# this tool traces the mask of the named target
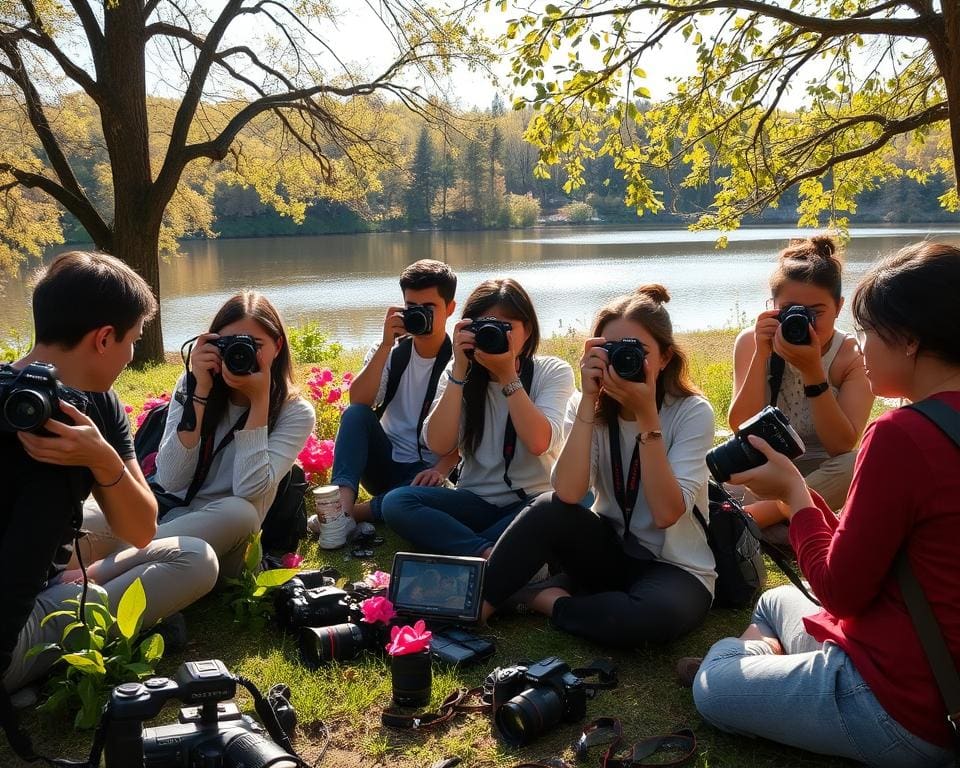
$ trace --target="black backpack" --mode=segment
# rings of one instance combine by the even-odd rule
[[[301,539],[306,535],[307,523],[305,496],[308,486],[302,468],[295,464],[280,482],[274,502],[268,510],[263,523],[261,543],[265,551],[291,552],[296,550]],[[154,463],[167,422],[169,406],[164,404],[149,411],[134,437],[134,446],[137,459],[158,499],[161,514],[171,507],[184,503],[165,491],[154,481],[155,465],[151,466],[151,456]]]

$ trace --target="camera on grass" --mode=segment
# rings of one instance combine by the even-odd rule
[[[89,399],[80,391],[58,382],[55,365],[35,361],[19,371],[8,366],[0,367],[0,432],[26,431],[44,434],[43,425],[51,418],[66,423],[72,423],[62,412],[59,406],[59,400],[69,403],[85,414],[89,405]]]
[[[731,475],[752,469],[766,463],[766,457],[751,445],[747,438],[752,435],[762,438],[775,450],[791,459],[801,456],[805,451],[804,443],[781,410],[773,406],[768,406],[742,424],[734,435],[723,444],[717,446],[707,453],[706,458],[707,465],[714,478],[720,483],[728,482]]]

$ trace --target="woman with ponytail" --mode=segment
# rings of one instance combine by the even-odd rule
[[[441,458],[459,451],[462,462],[457,488],[405,487],[388,492],[381,506],[386,524],[421,550],[442,554],[487,556],[498,538],[521,509],[550,487],[550,472],[562,445],[564,409],[575,388],[571,366],[556,357],[538,356],[539,326],[530,297],[516,281],[508,278],[482,282],[468,298],[453,337],[454,357],[438,386],[434,402],[422,429],[428,448]],[[509,348],[497,355],[478,349],[472,322],[486,317],[511,326],[506,333]]]
[[[771,298],[767,310],[759,314],[754,327],[744,330],[736,340],[734,352],[734,393],[728,414],[732,430],[774,401],[803,440],[806,452],[794,462],[810,487],[818,492],[832,509],[839,510],[845,502],[853,472],[857,447],[874,404],[861,353],[854,336],[834,327],[844,303],[841,284],[842,268],[835,241],[825,234],[795,241],[780,253],[778,265],[770,279]],[[804,308],[812,319],[807,343],[790,343],[783,335],[779,313],[797,305]],[[746,506],[761,527],[782,523],[784,518],[774,503],[757,501]],[[748,494],[746,502],[756,501]]]
[[[557,628],[599,643],[629,647],[645,642],[668,642],[693,630],[703,622],[712,601],[716,565],[704,531],[694,516],[693,509],[707,510],[707,471],[703,457],[712,445],[714,424],[712,408],[690,383],[686,356],[674,341],[665,287],[653,283],[612,301],[600,311],[581,358],[582,398],[570,402],[565,419],[566,440],[553,472],[553,493],[545,494],[515,519],[492,551],[486,577],[484,615],[488,616],[507,602],[521,602],[550,617]],[[622,378],[613,368],[605,343],[634,338],[644,350],[643,375]],[[559,567],[562,576],[524,586],[547,563]],[[579,504],[590,490],[594,497],[592,509]]]

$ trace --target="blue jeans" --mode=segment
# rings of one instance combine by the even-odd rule
[[[758,736],[820,754],[841,756],[871,765],[898,768],[945,766],[953,764],[953,753],[913,735],[884,710],[845,652],[833,642],[819,643],[804,630],[802,618],[820,610],[791,585],[764,592],[759,601],[752,620],[765,636],[779,638],[786,655],[775,655],[765,641],[727,638],[715,643],[702,662],[693,687],[694,702],[704,719],[721,730],[749,736]]]
[[[419,472],[432,466],[423,460],[405,464],[393,460],[393,445],[383,430],[375,413],[369,406],[355,404],[350,406],[343,412],[335,443],[334,460],[331,483],[340,487],[348,487],[357,492],[360,484],[371,494],[370,508],[374,520],[382,520],[382,502],[384,494],[397,487],[407,486]]]
[[[468,491],[433,487],[407,487],[393,490],[385,496],[382,506],[382,517],[388,526],[420,550],[436,554],[465,555],[478,555],[493,545],[521,510],[532,502],[533,498],[522,500],[503,506],[497,506]]]

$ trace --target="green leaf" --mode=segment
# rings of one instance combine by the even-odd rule
[[[257,531],[251,536],[244,555],[244,565],[247,571],[251,573],[256,573],[259,569],[263,556],[261,542],[261,532]]]
[[[105,675],[106,673],[103,657],[98,651],[92,650],[87,650],[76,653],[66,654],[62,657],[63,661],[75,668],[86,675]]]
[[[256,583],[258,587],[273,588],[282,585],[288,581],[299,573],[299,569],[294,568],[292,569],[275,569],[264,571],[257,575],[256,579]]]
[[[139,631],[142,619],[146,606],[146,595],[140,578],[138,577],[125,591],[120,601],[117,612],[117,622],[120,633],[129,640],[136,636]]]
[[[157,633],[152,633],[140,646],[140,653],[142,658],[150,664],[153,664],[161,659],[165,649],[163,637]]]
[[[60,646],[55,643],[48,643],[44,644],[37,644],[30,648],[26,653],[24,657],[25,659],[29,659],[49,651],[57,651],[61,650]]]
[[[89,729],[95,727],[99,721],[102,708],[106,696],[101,692],[100,685],[92,678],[86,678],[78,683],[77,693],[81,701],[81,708],[75,719],[75,727],[82,729]]]
[[[77,612],[69,610],[58,610],[48,614],[41,620],[40,625],[41,629],[51,620],[62,616],[75,617]]]
[[[143,662],[133,662],[128,664],[124,665],[124,669],[137,678],[141,678],[147,676],[152,675],[154,671],[154,667],[150,664]]]

